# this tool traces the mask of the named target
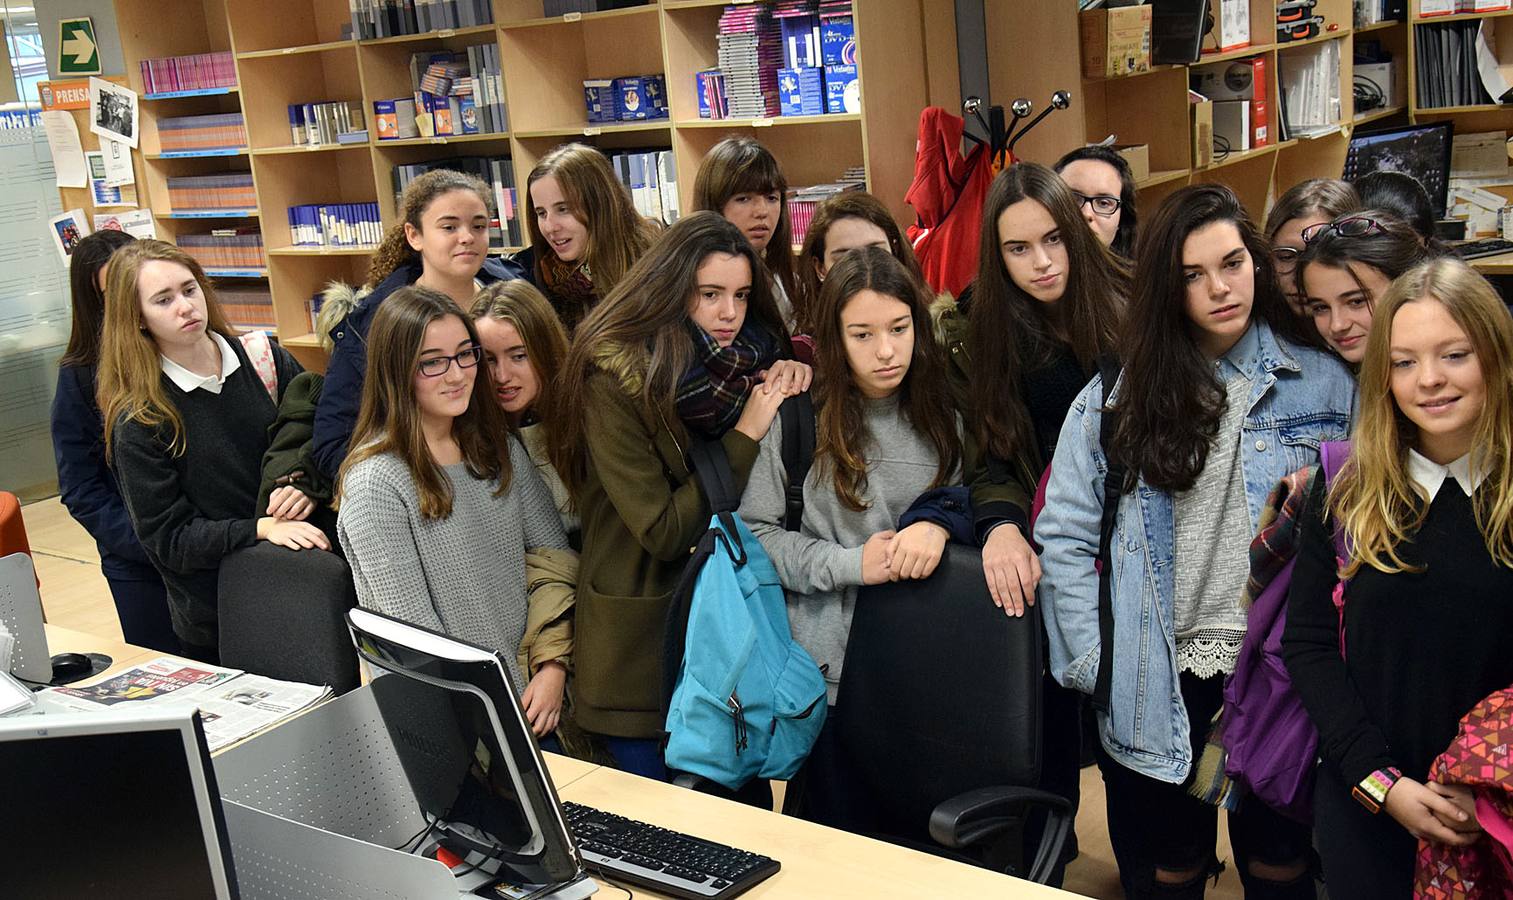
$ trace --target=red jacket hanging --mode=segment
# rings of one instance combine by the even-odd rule
[[[1480,702],[1461,720],[1459,732],[1449,748],[1435,760],[1430,772],[1431,779],[1444,784],[1462,784],[1473,788],[1477,819],[1485,832],[1482,838],[1468,847],[1454,847],[1420,840],[1413,896],[1427,900],[1449,900],[1453,898],[1513,898],[1513,752],[1513,687],[1494,693]]]
[[[978,143],[964,159],[960,151],[965,121],[936,106],[923,110],[919,125],[914,179],[904,199],[916,210],[917,222],[908,228],[908,235],[927,281],[935,291],[957,295],[976,277],[983,203],[993,177],[993,161],[988,146]]]

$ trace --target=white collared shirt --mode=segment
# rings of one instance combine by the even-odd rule
[[[175,385],[187,393],[196,389],[203,389],[214,394],[220,394],[225,380],[240,368],[240,359],[223,335],[213,331],[209,333],[217,346],[221,356],[221,369],[217,375],[203,376],[193,372],[164,356],[160,356],[160,368]]]
[[[1447,477],[1452,477],[1469,498],[1487,476],[1485,470],[1472,473],[1469,453],[1445,465],[1437,464],[1415,450],[1410,449],[1407,459],[1407,473],[1410,479],[1431,503]]]

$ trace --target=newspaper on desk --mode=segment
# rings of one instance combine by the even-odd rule
[[[162,656],[88,686],[50,688],[38,694],[39,711],[96,711],[108,708],[124,708],[129,704],[159,705],[186,704],[199,708],[209,749],[215,751],[259,732],[333,695],[329,687],[276,680],[238,670]]]

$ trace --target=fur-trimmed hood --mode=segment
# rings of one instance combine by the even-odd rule
[[[332,351],[334,344],[330,335],[334,328],[344,320],[368,293],[372,293],[372,288],[368,287],[355,288],[341,281],[333,281],[328,283],[321,293],[321,307],[315,323],[315,335],[323,348],[328,354]]]
[[[649,361],[649,352],[644,348],[639,348],[619,342],[607,342],[595,350],[592,359],[593,364],[605,373],[615,377],[627,394],[638,397],[643,387],[645,374]]]

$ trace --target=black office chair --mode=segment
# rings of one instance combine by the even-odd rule
[[[338,554],[321,550],[292,550],[262,541],[226,556],[219,571],[219,635],[221,664],[277,679],[329,685],[337,695],[359,686],[359,665],[343,615],[357,603],[350,569]]]
[[[899,582],[863,588],[855,607],[836,710],[838,743],[856,782],[847,788],[867,801],[868,832],[879,838],[1002,870],[1043,884],[1055,867],[1073,822],[1067,799],[1039,789],[1041,750],[1042,625],[1038,607],[1030,607],[1022,618],[1010,617],[990,602],[978,549],[951,543],[934,575],[922,582]],[[1024,865],[1021,841],[1024,820],[1038,808],[1046,811],[1046,822],[1032,863]]]

